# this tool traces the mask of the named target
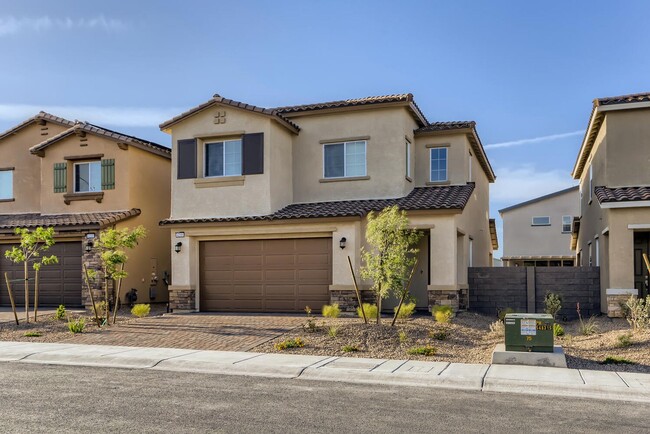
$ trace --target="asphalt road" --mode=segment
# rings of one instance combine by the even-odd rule
[[[641,433],[650,431],[647,406],[636,403],[613,402],[524,395],[496,394],[437,389],[356,385],[339,383],[135,370],[0,363],[0,433],[21,432],[134,432],[315,433],[352,432],[356,433],[507,432],[620,432]]]

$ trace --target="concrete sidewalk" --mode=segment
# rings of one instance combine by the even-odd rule
[[[580,370],[557,368],[416,361],[274,354],[129,347],[47,343],[9,342],[0,342],[0,362],[10,362],[52,364],[209,373],[216,374],[258,376],[294,379],[323,380],[347,382],[461,389],[467,390],[542,395],[549,395],[645,402],[650,402],[650,374]]]

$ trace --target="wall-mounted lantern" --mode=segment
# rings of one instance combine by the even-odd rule
[[[345,249],[347,240],[345,237],[342,237],[340,240],[339,245],[341,249]]]
[[[176,253],[180,253],[181,252],[182,242],[177,242],[174,247],[174,249]]]
[[[88,239],[85,244],[85,252],[90,253],[92,250],[94,246],[92,239]]]

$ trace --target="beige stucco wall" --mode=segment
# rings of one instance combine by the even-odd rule
[[[418,134],[415,138],[415,182],[416,186],[434,185],[445,185],[449,184],[453,185],[466,184],[469,180],[469,143],[465,133],[448,134],[439,134]],[[430,147],[448,147],[448,182],[430,183]],[[473,157],[472,174],[482,173],[485,176],[482,170],[476,161],[476,157]]]
[[[0,202],[0,214],[32,212],[39,212],[41,205],[41,179],[40,158],[30,153],[29,148],[57,134],[67,128],[55,123],[46,122],[44,126],[34,123],[17,131],[15,134],[0,140],[0,167],[14,167],[13,180],[14,202]]]
[[[545,256],[560,257],[573,256],[574,252],[570,248],[571,232],[562,233],[562,217],[566,215],[573,217],[579,215],[579,193],[577,188],[564,193],[513,209],[505,211],[501,214],[503,219],[503,257],[521,256],[526,257]],[[532,226],[532,220],[533,216],[550,216],[551,226]]]
[[[607,142],[612,145],[606,149],[607,181],[606,185],[610,187],[637,185],[650,185],[650,133],[650,109],[642,109],[640,110],[629,110],[611,111],[606,113],[607,131]]]

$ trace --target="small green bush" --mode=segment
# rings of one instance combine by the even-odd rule
[[[365,313],[367,319],[378,317],[377,316],[377,307],[375,304],[363,303],[363,309]],[[363,318],[363,315],[360,307],[357,307],[356,311],[358,316],[358,317]]]
[[[318,327],[315,319],[312,313],[312,309],[308,306],[306,306],[304,310],[305,310],[307,316],[307,320],[303,327],[307,332],[312,333],[318,331]]]
[[[430,356],[435,355],[436,351],[436,348],[432,346],[428,345],[427,346],[417,347],[410,348],[407,352],[410,355],[417,355]]]
[[[504,337],[505,335],[505,326],[504,321],[500,320],[497,320],[489,325],[490,333],[491,334],[496,337]]]
[[[85,328],[85,322],[84,318],[77,318],[79,319],[73,321],[69,319],[68,322],[68,328],[71,333],[75,334],[79,333],[83,333]]]
[[[401,329],[398,333],[398,338],[400,343],[405,343],[408,339],[408,335],[406,331],[402,330]]]
[[[33,331],[29,332],[25,332],[24,334],[24,337],[40,337],[43,335],[39,332]]]
[[[341,348],[343,352],[358,352],[359,350],[359,348],[355,345],[345,345]]]
[[[305,346],[305,343],[303,339],[299,337],[295,337],[297,338],[293,338],[282,341],[274,344],[274,348],[279,351],[281,351],[287,349],[296,348],[300,348]]]
[[[415,310],[416,306],[416,304],[412,302],[408,303],[406,303],[402,304],[402,305],[399,312],[397,316],[398,319],[406,319],[410,318],[413,314]],[[395,307],[393,311],[397,312],[397,307]]]
[[[545,306],[545,313],[552,315],[554,319],[555,319],[562,306],[562,299],[560,295],[553,293],[548,292],[545,296],[544,300]]]
[[[620,335],[617,337],[618,341],[618,346],[621,347],[628,347],[632,345],[633,343],[632,338],[632,334],[630,333],[627,333]]]
[[[634,365],[637,363],[636,362],[626,359],[622,357],[614,356],[607,356],[601,364],[605,365],[610,364],[621,364]]]
[[[145,317],[149,315],[150,313],[150,304],[135,304],[131,310],[131,314],[139,318]]]
[[[553,333],[555,337],[557,337],[564,336],[565,332],[563,327],[559,324],[558,323],[554,323],[553,328]]]
[[[453,316],[453,309],[449,306],[433,306],[432,311],[434,317],[436,321],[440,323],[450,323]]]
[[[328,335],[333,338],[335,338],[337,335],[338,331],[338,327],[333,326],[329,326],[331,327],[328,327]]]
[[[598,330],[598,326],[595,321],[596,321],[596,317],[592,316],[585,321],[584,322],[581,318],[579,329],[581,334],[585,336],[596,334]]]
[[[322,313],[323,317],[334,318],[338,318],[340,315],[340,311],[339,304],[335,303],[331,305],[324,305],[322,308]]]
[[[504,321],[506,315],[511,313],[515,313],[514,309],[510,308],[511,307],[506,307],[506,308],[499,310],[497,315],[499,320],[502,321]]]
[[[55,316],[54,316],[56,320],[64,320],[66,317],[66,310],[64,305],[59,305],[55,313]]]
[[[449,335],[449,331],[446,329],[441,329],[439,330],[435,330],[430,332],[429,335],[431,338],[441,341],[443,341],[447,339]]]
[[[632,296],[622,305],[626,319],[635,333],[650,327],[650,295],[645,299]]]

